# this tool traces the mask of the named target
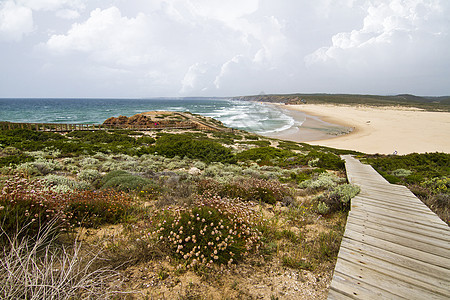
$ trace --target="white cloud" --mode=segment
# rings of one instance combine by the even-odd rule
[[[404,62],[405,64],[412,63],[411,58],[424,59],[432,53],[426,53],[437,45],[427,44],[431,37],[436,40],[443,39],[448,40],[448,28],[443,32],[441,27],[432,27],[425,25],[428,21],[437,18],[442,22],[448,16],[448,12],[444,13],[438,0],[423,1],[419,0],[394,0],[392,1],[371,1],[367,9],[367,15],[364,19],[362,28],[353,30],[349,32],[341,32],[334,35],[331,39],[331,46],[322,47],[305,57],[305,63],[310,67],[317,65],[337,65],[348,70],[362,70],[370,66],[375,70]],[[441,37],[436,36],[441,34]]]
[[[213,87],[214,74],[216,74],[217,67],[215,67],[206,62],[201,63],[196,63],[190,66],[184,77],[182,81],[182,87],[180,91],[181,94],[188,94],[192,92],[199,92],[203,93],[210,90],[215,87]]]
[[[80,13],[76,10],[70,9],[61,9],[56,12],[56,16],[63,19],[71,20],[76,19],[80,17]]]
[[[13,1],[4,1],[0,6],[0,40],[3,39],[7,41],[20,41],[23,37],[23,36],[32,32],[34,28],[33,23],[33,16],[32,11],[30,8],[18,5]]]
[[[232,95],[264,92],[363,92],[388,93],[397,85],[400,92],[411,92],[402,88],[411,85],[415,91],[421,86],[427,86],[428,90],[448,90],[450,65],[449,36],[450,0],[285,0],[281,1],[265,0],[95,0],[0,0],[0,40],[18,41],[0,49],[4,61],[1,69],[10,72],[20,66],[24,73],[41,75],[42,80],[64,82],[64,73],[83,81],[83,89],[112,96],[120,90],[123,96],[129,91],[136,95],[148,96],[171,95]],[[69,77],[60,93],[68,94],[71,83]],[[38,76],[30,75],[30,81],[34,87]],[[0,83],[0,91],[13,88]],[[38,69],[47,64],[57,67]],[[416,84],[422,80],[428,83]]]
[[[152,49],[150,43],[148,34],[149,28],[144,14],[139,14],[134,18],[129,18],[122,16],[120,11],[117,7],[112,7],[104,10],[98,9],[92,11],[89,18],[86,22],[73,24],[70,30],[64,35],[52,35],[46,45],[50,51],[61,54],[69,54],[73,52],[79,52],[88,53],[90,58],[97,62],[115,65],[134,66],[147,63],[155,58],[162,49]]]
[[[85,0],[16,0],[17,3],[21,5],[29,8],[36,11],[55,11],[65,7],[73,9],[81,10],[85,8],[85,3],[84,5]]]

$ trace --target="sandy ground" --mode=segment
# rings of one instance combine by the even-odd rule
[[[302,142],[306,141],[311,144],[360,151],[366,153],[392,154],[395,150],[399,154],[434,152],[450,152],[450,113],[444,112],[429,112],[416,109],[409,109],[393,107],[384,107],[378,108],[363,106],[327,105],[303,104],[305,105],[287,105],[282,107],[294,112],[303,112],[309,115],[301,127],[289,130],[272,136],[281,139]],[[341,125],[335,127],[339,132],[343,127],[354,129],[351,133],[338,136],[327,133],[328,128],[334,128],[330,123]]]

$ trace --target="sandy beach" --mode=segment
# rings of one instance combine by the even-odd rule
[[[295,118],[295,112],[302,112],[307,114],[306,120],[299,129],[295,128],[270,136],[276,138],[325,146],[342,149],[347,149],[370,153],[391,154],[395,151],[399,154],[434,152],[450,152],[450,113],[444,112],[430,112],[414,109],[391,107],[382,107],[378,108],[363,106],[327,105],[303,104],[305,105],[287,105],[282,107],[291,111]],[[348,128],[354,129],[350,133],[336,136],[340,129],[343,133]],[[334,127],[336,131],[332,132]]]

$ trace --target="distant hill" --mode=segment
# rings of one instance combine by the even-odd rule
[[[352,105],[359,104],[373,106],[400,106],[421,108],[422,109],[436,111],[450,111],[450,96],[434,97],[426,97],[404,94],[388,96],[372,95],[346,94],[271,94],[265,95],[242,96],[233,98],[239,100],[250,101],[271,102],[275,103],[296,104],[310,103],[311,104],[345,104]]]

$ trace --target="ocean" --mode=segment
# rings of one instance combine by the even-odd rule
[[[302,122],[298,116],[294,119],[287,110],[277,107],[260,103],[227,99],[205,98],[198,99],[190,98],[177,98],[171,99],[167,98],[151,99],[66,99],[44,98],[22,99],[0,98],[0,121],[39,123],[65,123],[88,124],[100,124],[110,117],[117,117],[121,115],[129,117],[138,113],[150,111],[172,111],[189,112],[215,118],[228,127],[247,131],[263,135],[268,135],[283,131],[296,126],[301,126]]]

